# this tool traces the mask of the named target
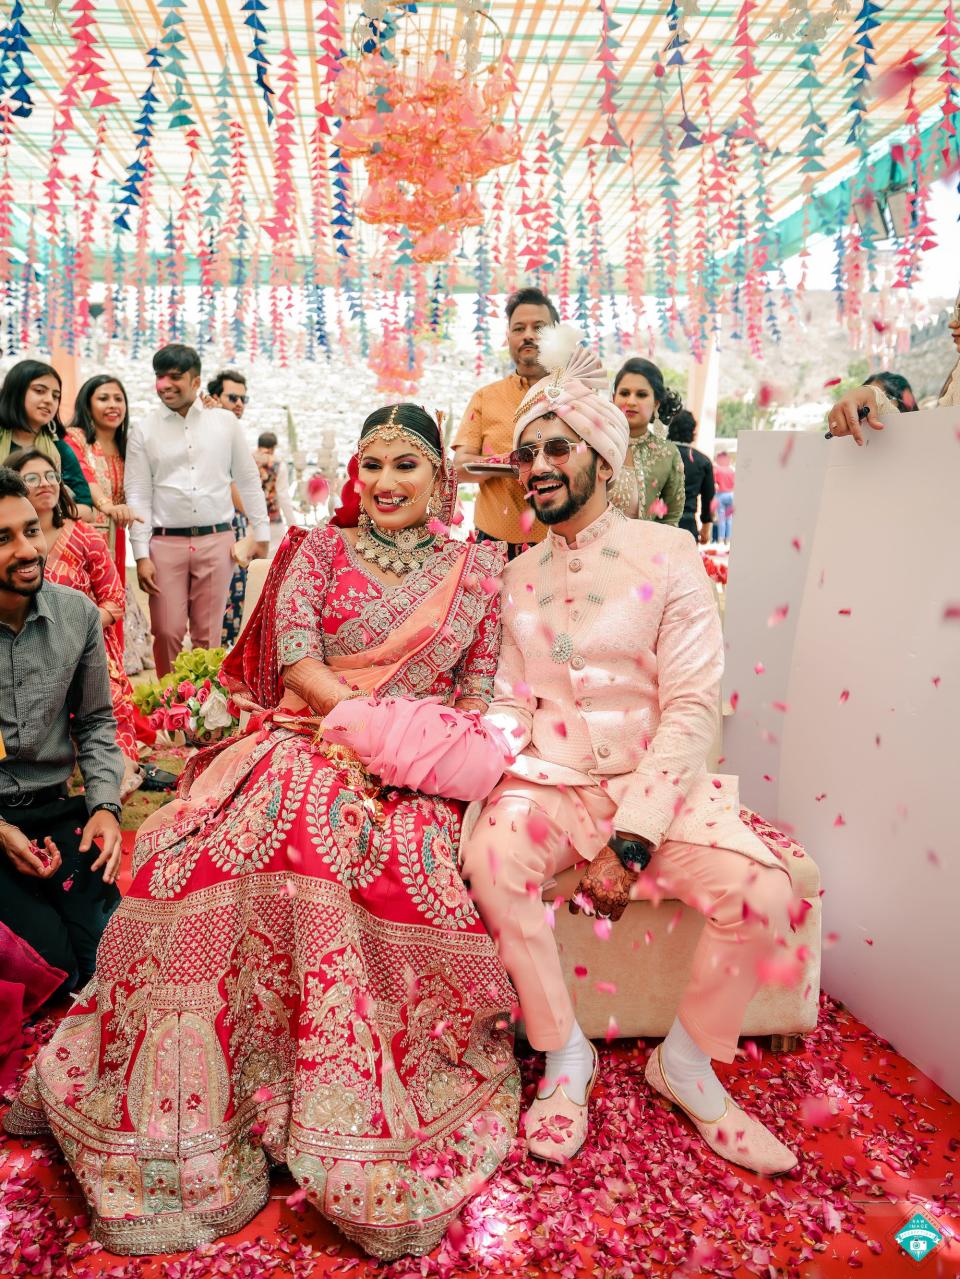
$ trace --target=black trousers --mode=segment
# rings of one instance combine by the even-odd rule
[[[38,806],[0,808],[0,818],[21,830],[27,838],[40,843],[49,835],[59,849],[63,863],[54,876],[43,880],[19,873],[5,854],[0,852],[0,919],[50,964],[67,972],[66,989],[72,989],[85,983],[93,974],[98,944],[109,919],[121,899],[117,886],[103,883],[103,868],[92,874],[90,868],[98,854],[95,847],[86,853],[79,852],[80,834],[87,820],[86,806],[82,797],[66,797]]]
[[[678,526],[687,531],[693,536],[695,540],[699,542],[699,528],[694,517],[681,516]]]

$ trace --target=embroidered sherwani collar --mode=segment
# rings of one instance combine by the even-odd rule
[[[581,549],[606,536],[614,525],[622,521],[626,517],[615,507],[609,504],[602,514],[578,534],[573,543],[568,543],[566,539],[556,533],[551,528],[548,532],[547,539],[553,549],[565,551],[572,551],[576,549]]]

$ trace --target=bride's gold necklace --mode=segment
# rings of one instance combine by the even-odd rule
[[[436,536],[426,532],[426,524],[390,531],[380,529],[364,511],[359,518],[356,549],[362,557],[384,569],[402,575],[414,569],[421,569],[426,561],[436,548]]]

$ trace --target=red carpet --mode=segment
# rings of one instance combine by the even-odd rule
[[[55,1146],[5,1138],[0,1145],[0,1276],[136,1279],[258,1279],[262,1276],[380,1275],[387,1279],[452,1279],[477,1274],[628,1279],[634,1275],[760,1276],[764,1279],[814,1279],[859,1270],[878,1279],[960,1275],[960,1106],[866,1028],[824,996],[819,1027],[800,1054],[779,1056],[757,1051],[721,1072],[734,1096],[779,1133],[802,1156],[798,1170],[775,1183],[740,1171],[709,1153],[683,1119],[651,1097],[641,1077],[647,1046],[625,1041],[604,1049],[588,1144],[572,1167],[558,1170],[525,1158],[518,1142],[510,1162],[471,1205],[437,1254],[381,1267],[373,1265],[311,1211],[294,1210],[284,1201],[296,1188],[286,1172],[277,1172],[270,1204],[239,1234],[182,1257],[131,1259],[115,1257],[89,1242],[82,1199]],[[902,1252],[892,1235],[920,1208],[938,1224],[946,1242],[919,1265]],[[524,1061],[524,1078],[531,1089],[536,1062]],[[36,1028],[38,1039],[53,1031],[50,1019]]]

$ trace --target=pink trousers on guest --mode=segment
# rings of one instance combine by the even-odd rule
[[[154,535],[150,543],[150,556],[155,565],[159,594],[149,598],[155,662],[158,677],[168,673],[183,646],[188,624],[193,648],[215,648],[219,646],[224,614],[234,567],[231,551],[235,543],[235,534],[231,530],[194,537]]]
[[[575,1020],[574,1008],[562,972],[556,943],[541,897],[542,884],[585,857],[591,861],[608,840],[616,804],[599,786],[553,787],[506,779],[492,793],[465,847],[463,874],[516,989],[529,1041],[536,1050],[557,1050],[567,1042]],[[635,896],[644,900],[678,899],[703,914],[706,921],[694,954],[690,976],[678,1009],[679,1019],[700,1048],[714,1059],[732,1062],[747,1005],[760,984],[757,968],[772,954],[778,936],[787,934],[792,886],[787,871],[752,860],[742,852],[667,840],[655,853],[645,873],[638,878]]]

